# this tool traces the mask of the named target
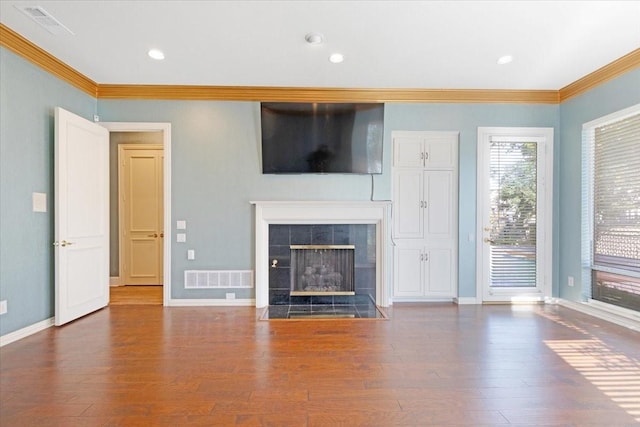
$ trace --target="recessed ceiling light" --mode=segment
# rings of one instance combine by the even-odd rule
[[[497,63],[497,64],[502,65],[504,65],[512,62],[513,60],[513,56],[509,55],[505,55],[498,58]]]
[[[330,55],[329,60],[330,62],[335,63],[340,63],[344,61],[344,55],[339,53],[334,53]]]
[[[161,60],[165,59],[165,55],[164,54],[161,50],[157,49],[150,49],[148,52],[149,57],[150,57],[157,60]]]
[[[313,33],[308,33],[305,37],[306,42],[309,44],[314,45],[322,44],[324,40],[324,38],[322,34],[315,32],[311,32]]]

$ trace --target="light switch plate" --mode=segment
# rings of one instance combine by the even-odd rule
[[[176,223],[176,229],[181,230],[186,230],[186,221],[184,220],[178,220]]]
[[[186,234],[184,233],[178,233],[176,236],[176,241],[181,243],[186,242]]]
[[[36,192],[32,193],[32,208],[33,212],[47,212],[47,200],[46,193],[39,193]]]
[[[187,252],[187,259],[190,260],[195,260],[195,250],[191,249],[190,248]]]

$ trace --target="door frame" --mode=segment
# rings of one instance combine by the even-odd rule
[[[477,172],[476,223],[476,297],[479,302],[509,302],[513,303],[522,302],[545,301],[552,299],[553,224],[553,155],[554,129],[539,127],[479,127],[477,143]],[[538,225],[537,252],[541,255],[537,258],[538,266],[537,270],[542,277],[536,277],[537,282],[542,284],[539,287],[540,293],[525,293],[506,290],[491,298],[484,296],[486,287],[484,266],[486,261],[484,247],[484,230],[485,224],[486,198],[480,196],[488,192],[489,185],[487,169],[489,165],[485,147],[492,137],[534,138],[542,142],[543,165],[538,170],[538,193],[542,188],[543,195],[538,194],[539,205],[544,222]]]
[[[162,144],[164,152],[163,175],[163,187],[164,221],[163,225],[165,234],[163,245],[163,306],[169,306],[171,299],[171,238],[172,234],[171,221],[171,123],[139,122],[100,122],[99,124],[104,127],[110,132],[162,132]]]

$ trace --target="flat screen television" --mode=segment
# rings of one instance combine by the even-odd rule
[[[262,168],[264,174],[338,173],[349,174],[382,174],[384,103],[298,103],[262,102],[261,107],[262,152]]]

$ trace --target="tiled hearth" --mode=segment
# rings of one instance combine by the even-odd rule
[[[387,318],[383,312],[377,307],[369,295],[357,295],[353,296],[309,296],[305,304],[270,305],[263,315],[262,319],[299,319],[303,318],[308,319],[339,318],[374,319],[383,319]]]

